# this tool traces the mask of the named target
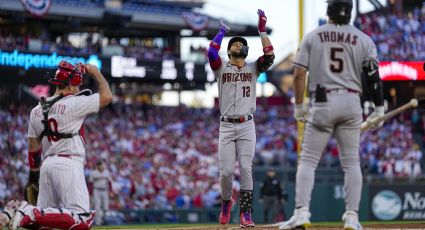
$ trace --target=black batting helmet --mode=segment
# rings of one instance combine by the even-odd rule
[[[248,50],[249,48],[247,42],[247,40],[242,37],[234,37],[230,39],[228,44],[227,51],[229,51],[233,43],[237,42],[241,42],[244,46],[241,51],[244,56],[244,58],[246,58],[248,54]],[[228,52],[228,56],[230,59],[230,55]]]
[[[348,24],[351,18],[351,14],[353,7],[353,1],[351,0],[328,0],[327,14],[332,21],[336,24]]]

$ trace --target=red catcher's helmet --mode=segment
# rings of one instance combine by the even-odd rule
[[[86,72],[85,68],[84,67],[81,62],[77,62],[70,59],[64,59],[58,64],[57,68],[58,68],[53,78],[49,80],[49,83],[60,86],[65,86],[70,85],[75,86],[79,86],[82,84],[83,80],[83,76]]]

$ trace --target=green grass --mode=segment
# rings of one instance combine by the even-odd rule
[[[97,226],[93,228],[98,230],[103,229],[111,229],[109,230],[116,229],[200,229],[204,228],[219,229],[224,229],[222,225],[212,223],[202,224],[195,223],[197,224],[191,224],[156,224],[134,225],[107,226]],[[419,224],[423,223],[425,227],[425,221],[364,221],[360,223],[364,226],[385,225],[390,225],[395,224],[393,225],[408,224]],[[342,227],[342,222],[313,222],[313,227]],[[228,229],[238,229],[239,225],[237,224],[231,224],[224,227]],[[257,227],[261,229],[261,227],[267,227],[262,224],[258,224]],[[271,226],[269,229],[273,229]],[[278,229],[275,226],[274,229]]]
[[[425,224],[425,221],[360,221],[362,225],[367,225],[384,224],[402,224],[423,223]],[[342,222],[314,222],[311,224],[329,225],[336,225],[341,224],[342,226]]]

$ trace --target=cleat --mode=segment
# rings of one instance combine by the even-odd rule
[[[251,213],[246,212],[244,213],[240,213],[240,227],[243,228],[251,227],[255,227],[255,223],[253,222],[251,217]]]
[[[231,209],[234,203],[233,200],[229,200],[231,201],[225,202],[223,200],[220,214],[219,219],[220,224],[225,225],[229,223],[230,219]]]
[[[359,222],[358,218],[358,214],[354,211],[347,211],[343,214],[342,219],[344,222],[344,230],[361,230],[363,229],[361,224]]]
[[[302,208],[296,209],[294,210],[294,214],[290,219],[279,226],[279,229],[306,229],[310,227],[311,227],[310,217],[311,215],[308,209],[309,208],[303,207]]]

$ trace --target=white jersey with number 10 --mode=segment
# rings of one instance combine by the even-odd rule
[[[89,96],[83,95],[72,95],[66,96],[55,103],[51,108],[48,117],[48,123],[52,131],[56,131],[60,133],[80,133],[80,135],[76,135],[71,138],[60,138],[53,136],[45,136],[42,140],[42,145],[43,159],[50,155],[59,154],[65,154],[80,157],[85,160],[84,135],[82,127],[85,118],[88,114],[97,113],[99,110],[99,94],[97,93]],[[44,119],[41,105],[39,104],[31,111],[29,128],[28,133],[28,137],[33,138],[38,138],[44,129],[44,125],[41,121]],[[55,97],[46,98],[47,102]]]

